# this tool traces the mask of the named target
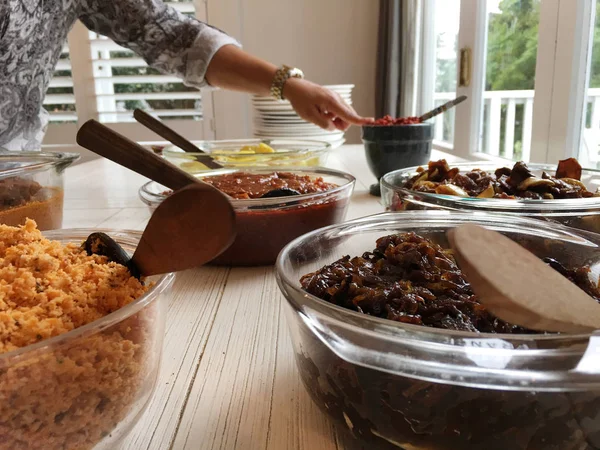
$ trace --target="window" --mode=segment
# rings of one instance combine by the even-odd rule
[[[599,166],[598,146],[600,139],[600,23],[592,21],[600,0],[559,0],[546,2],[538,0],[458,0],[460,7],[444,3],[443,24],[433,23],[440,14],[427,14],[427,10],[436,6],[442,0],[424,0],[423,29],[451,28],[459,16],[456,32],[456,78],[450,80],[455,85],[442,87],[436,82],[434,98],[447,98],[463,94],[469,99],[455,110],[454,117],[445,118],[445,128],[453,121],[453,135],[446,130],[436,133],[435,145],[465,158],[504,159],[554,163],[565,157],[576,156],[587,166]],[[440,63],[439,48],[424,32],[423,58],[435,58],[438,76]],[[591,41],[599,41],[592,53]],[[432,74],[425,72],[422,79],[431,78]],[[428,64],[422,64],[424,72]]]
[[[119,46],[109,39],[88,30],[81,23],[77,23],[69,36],[69,44],[62,55],[44,101],[44,107],[51,113],[51,121],[43,145],[66,146],[74,145],[77,124],[94,118],[134,140],[150,142],[162,139],[134,121],[133,110],[139,108],[149,111],[181,133],[192,139],[202,139],[212,131],[206,128],[210,121],[203,120],[207,109],[210,113],[210,95],[205,99],[197,89],[185,86],[178,78],[162,74],[148,66],[143,59],[129,50]],[[194,15],[203,20],[202,11],[196,11],[192,0],[171,0],[168,4],[187,15]]]
[[[45,109],[50,113],[50,123],[63,123],[76,122],[77,120],[75,104],[75,100],[68,46],[65,46],[56,67],[45,98],[43,102]]]
[[[433,32],[435,43],[435,59],[434,63],[435,69],[432,73],[434,80],[434,89],[433,104],[430,104],[431,108],[438,106],[456,97],[458,49],[458,37],[460,14],[460,0],[435,0]],[[435,119],[435,139],[440,143],[452,145],[454,138],[455,110],[451,110]]]
[[[137,108],[153,112],[159,118],[169,120],[201,120],[202,116],[200,92],[194,88],[187,87],[176,77],[164,75],[147,65],[143,59],[138,57],[132,52],[119,46],[107,38],[90,32],[92,59],[97,107],[100,121],[105,123],[134,122],[132,111]]]
[[[530,160],[531,128],[533,116],[534,87],[538,42],[538,32],[540,8],[540,0],[513,1],[487,0],[487,36],[485,78],[483,97],[483,117],[481,151],[494,156],[499,156],[509,159]]]
[[[579,155],[580,160],[585,161],[587,166],[600,169],[600,13],[600,0],[596,0],[594,7],[596,14],[592,38],[591,59],[587,87],[586,98],[584,106],[584,119],[582,127],[582,133],[580,150]]]

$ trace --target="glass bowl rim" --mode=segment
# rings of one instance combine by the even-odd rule
[[[420,127],[425,126],[432,127],[435,125],[433,122],[429,122],[425,121],[425,122],[414,123],[408,124],[365,124],[361,126],[364,128],[389,128],[410,127]]]
[[[289,203],[294,204],[299,201],[306,200],[315,200],[342,192],[352,187],[356,182],[356,178],[352,175],[346,172],[322,167],[306,168],[290,167],[289,168],[283,167],[274,169],[257,167],[242,167],[238,168],[231,168],[217,169],[193,175],[201,179],[207,177],[238,172],[263,172],[267,173],[280,172],[286,172],[310,174],[335,176],[345,179],[345,183],[326,191],[291,196],[289,197],[277,197],[265,199],[258,198],[254,199],[238,199],[228,198],[235,208],[242,208],[264,206],[282,207]],[[139,188],[139,194],[143,201],[148,205],[158,204],[163,201],[166,196],[153,193],[149,191],[149,187],[154,184],[160,184],[153,181],[148,181]]]
[[[457,207],[480,208],[487,208],[508,213],[515,211],[522,211],[530,209],[537,209],[541,212],[549,212],[559,214],[563,212],[584,212],[591,207],[600,207],[600,197],[569,199],[555,199],[551,200],[537,199],[494,199],[470,197],[466,198],[449,195],[431,193],[416,191],[393,184],[390,180],[394,176],[415,174],[421,165],[397,170],[385,174],[380,181],[382,191],[386,190],[405,193],[411,195],[417,195],[425,199],[436,200],[442,200],[452,203]],[[480,168],[484,170],[501,168],[498,164],[488,161],[449,163],[450,168],[456,167],[460,169],[471,169]],[[557,165],[541,163],[529,163],[528,168],[535,170],[556,170]],[[600,177],[600,170],[594,169],[582,169],[582,174],[594,174]],[[554,211],[559,207],[561,211]]]
[[[175,273],[162,274],[153,286],[137,299],[117,310],[101,318],[69,331],[33,344],[0,354],[0,360],[11,360],[22,357],[33,352],[53,347],[69,340],[73,340],[87,334],[95,329],[102,330],[114,325],[135,314],[151,303],[171,286],[175,278]],[[135,230],[111,229],[67,228],[65,229],[50,230],[42,232],[43,236],[49,239],[65,241],[70,238],[74,240],[80,236],[84,237],[94,232],[103,232],[108,234],[117,241],[129,240],[138,243],[143,233]]]
[[[15,168],[4,169],[0,169],[0,177],[3,178],[8,176],[34,172],[49,166],[55,165],[61,168],[69,166],[74,162],[79,159],[81,155],[77,153],[61,152],[46,152],[24,151],[9,151],[0,149],[0,163],[5,162],[17,162],[21,161],[30,162],[27,165]]]
[[[167,145],[163,150],[164,156],[176,157],[182,155],[186,155],[195,156],[208,154],[218,156],[246,156],[273,157],[298,154],[313,154],[327,151],[331,149],[331,143],[326,141],[303,139],[273,139],[248,138],[244,139],[218,140],[204,140],[192,141],[199,149],[204,144],[211,146],[219,145],[226,146],[232,146],[257,145],[261,143],[268,145],[275,141],[284,145],[288,142],[290,146],[296,145],[299,146],[303,144],[312,145],[316,148],[309,148],[286,150],[277,150],[273,153],[229,153],[207,149],[206,152],[187,152],[173,149],[180,149],[175,145]]]
[[[557,232],[564,236],[569,235],[585,239],[582,235],[594,233],[584,231],[536,219],[522,217],[516,218],[516,223],[514,217],[496,213],[461,211],[430,211],[421,211],[384,212],[354,219],[315,230],[298,237],[286,245],[279,254],[275,265],[276,274],[287,286],[314,304],[330,309],[338,314],[347,315],[356,319],[361,319],[369,323],[383,325],[390,329],[395,328],[400,331],[416,332],[421,335],[430,334],[437,337],[462,338],[498,339],[526,341],[551,341],[570,340],[584,337],[589,338],[594,333],[564,334],[513,334],[473,332],[442,329],[398,322],[361,313],[330,303],[306,292],[297,286],[297,282],[290,279],[283,267],[284,261],[288,256],[292,249],[304,241],[338,228],[364,224],[377,224],[388,218],[397,218],[402,217],[402,223],[409,219],[416,220],[420,218],[445,218],[449,219],[470,218],[487,220],[491,219],[503,223],[509,223],[513,225],[543,225],[546,231]],[[600,239],[600,235],[596,235]]]

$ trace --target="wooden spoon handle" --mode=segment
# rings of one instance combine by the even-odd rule
[[[208,187],[210,187],[193,176],[181,170],[164,159],[136,143],[105,126],[91,118],[78,131],[76,138],[77,143],[91,151],[123,166],[173,190],[177,190],[194,183],[200,183]]]
[[[198,153],[205,153],[188,140],[156,118],[140,109],[136,109],[133,114],[135,119],[141,124],[153,131],[158,135],[187,152]],[[209,155],[197,155],[196,159],[203,164],[212,169],[218,169],[223,167],[223,166],[214,161]]]

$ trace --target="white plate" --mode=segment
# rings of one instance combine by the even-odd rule
[[[292,138],[299,138],[303,137],[308,138],[314,138],[314,140],[335,141],[343,138],[344,134],[343,132],[335,133],[321,133],[317,134],[309,133],[290,133],[268,132],[263,132],[255,131],[254,134],[256,136],[263,137]]]
[[[338,85],[324,85],[324,87],[325,87],[332,90],[343,90],[352,89],[356,86],[353,84],[340,84]]]
[[[342,132],[332,133],[334,132],[327,132],[323,130],[318,130],[314,132],[302,131],[295,132],[285,131],[275,131],[271,130],[265,131],[255,130],[255,134],[259,134],[265,136],[269,135],[282,137],[285,136],[291,137],[294,136],[311,136],[315,137],[320,136],[334,137],[338,139],[342,137],[344,133]]]
[[[289,105],[291,104],[287,101],[281,101],[273,99],[259,99],[253,98],[252,100],[252,104],[255,105],[276,105],[281,106],[285,105]],[[340,94],[340,97],[347,101],[351,101],[352,100],[352,96],[350,95]]]
[[[260,102],[281,103],[285,103],[288,101],[286,100],[280,100],[276,99],[273,97],[262,97],[254,96],[250,99],[254,102]],[[352,95],[351,91],[338,91],[332,90],[332,91],[337,93],[344,97],[351,97]]]
[[[276,105],[278,104],[253,104],[254,109],[262,113],[277,112],[294,112],[293,108],[288,104]],[[354,103],[351,101],[346,101],[347,105],[351,105]]]
[[[271,125],[269,124],[265,125],[256,123],[258,124],[254,124],[257,130],[265,130],[284,131],[288,130],[292,131],[315,130],[320,129],[318,126],[311,123],[284,123],[277,125]]]
[[[254,116],[260,120],[265,119],[272,120],[270,121],[277,120],[291,120],[298,121],[302,120],[295,112],[291,113],[283,113],[273,112],[275,113],[270,113],[261,115],[259,116]]]
[[[260,126],[271,126],[298,125],[304,125],[310,123],[298,117],[275,116],[273,117],[263,116],[259,118],[255,118],[254,123]]]
[[[259,110],[263,110],[267,111],[271,110],[276,111],[293,110],[292,106],[289,104],[254,104],[254,108]]]
[[[273,129],[257,128],[257,127],[253,129],[259,133],[266,134],[289,135],[289,136],[296,135],[314,135],[316,136],[324,134],[323,130],[319,128],[299,129]]]
[[[295,129],[312,127],[316,127],[318,126],[310,122],[304,121],[299,121],[291,123],[282,123],[278,121],[268,122],[256,121],[255,119],[254,125],[259,127],[284,129],[286,128]]]
[[[275,103],[253,103],[252,105],[254,109],[261,111],[276,110],[280,111],[281,110],[287,110],[285,109],[293,110],[292,106],[288,103],[279,104]],[[350,99],[341,99],[348,104],[353,104],[353,101]]]

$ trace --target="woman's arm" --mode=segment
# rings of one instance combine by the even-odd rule
[[[214,56],[209,64],[206,74],[206,78],[210,85],[226,89],[241,91],[263,96],[270,96],[270,88],[278,68],[274,65],[251,55],[234,46],[223,46]],[[345,130],[351,125],[360,125],[373,120],[360,117],[338,94],[311,82],[296,78],[289,78],[283,87],[283,95],[292,105],[298,114],[303,118],[329,130],[336,129]]]
[[[130,49],[142,57],[152,67],[163,73],[179,76],[186,85],[200,88],[206,86],[205,74],[209,63],[217,51],[225,45],[239,46],[236,40],[219,30],[192,17],[183,15],[160,0],[82,0],[79,18],[88,28],[100,34],[107,36],[120,45]]]
[[[277,70],[276,66],[249,54],[240,49],[237,41],[219,30],[195,19],[183,15],[166,5],[160,0],[84,0],[79,18],[89,28],[112,39],[117,43],[132,50],[143,57],[148,64],[162,72],[179,76],[188,85],[201,88],[207,85],[259,95],[269,95],[271,84]],[[306,80],[291,78],[284,85],[283,94],[301,117],[326,129],[346,129],[352,124],[366,123],[369,119],[361,118],[339,95]]]

